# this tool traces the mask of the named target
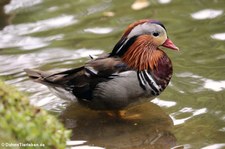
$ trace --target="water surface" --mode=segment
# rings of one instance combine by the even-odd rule
[[[0,61],[0,76],[5,79],[7,83],[17,86],[21,90],[27,92],[33,105],[42,107],[59,114],[67,127],[73,130],[73,135],[68,145],[77,148],[85,147],[94,148],[168,148],[174,146],[187,148],[218,149],[225,148],[225,57],[225,0],[201,0],[197,1],[165,0],[148,0],[145,8],[134,6],[134,0],[122,1],[118,0],[84,0],[76,1],[66,0],[62,1],[40,0],[13,0],[9,1],[5,0],[0,2]],[[122,120],[116,119],[102,113],[90,111],[75,104],[65,108],[68,102],[60,99],[51,94],[46,87],[32,82],[28,79],[23,71],[24,68],[34,68],[49,71],[60,71],[79,66],[89,59],[89,55],[97,55],[103,52],[109,52],[120,37],[126,26],[135,21],[144,18],[149,18],[161,20],[167,28],[169,36],[181,50],[179,53],[170,50],[166,50],[173,62],[174,74],[170,85],[159,97],[148,104],[127,109],[127,116],[138,115],[137,119],[126,119]]]

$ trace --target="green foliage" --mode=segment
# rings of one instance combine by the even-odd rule
[[[70,131],[65,129],[61,123],[57,119],[55,116],[51,115],[44,110],[34,107],[29,104],[29,100],[23,94],[19,92],[15,89],[7,85],[0,81],[0,145],[4,148],[1,144],[4,143],[20,143],[27,144],[25,143],[39,144],[43,144],[46,146],[42,148],[58,149],[65,148],[66,142],[69,138],[70,134]],[[32,148],[30,147],[21,147],[24,148]],[[12,147],[14,149],[17,147]],[[38,147],[36,148],[40,148],[42,147]]]

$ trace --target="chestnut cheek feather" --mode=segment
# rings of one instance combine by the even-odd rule
[[[152,70],[156,68],[157,66],[158,61],[164,54],[161,50],[157,50],[157,47],[152,45],[151,40],[152,42],[152,37],[148,35],[141,35],[143,36],[139,36],[134,43],[133,43],[122,57],[122,60],[130,67],[140,71],[145,70],[151,69]]]

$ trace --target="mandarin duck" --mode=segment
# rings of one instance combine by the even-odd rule
[[[103,54],[94,59],[92,58],[83,66],[65,71],[51,74],[51,73],[40,71],[39,70],[25,69],[25,71],[32,80],[45,85],[60,98],[78,101],[80,104],[96,110],[118,110],[123,109],[129,105],[143,101],[149,101],[160,94],[168,85],[172,76],[173,70],[171,60],[164,51],[158,47],[161,46],[174,50],[179,50],[168,37],[165,26],[160,22],[156,20],[144,19],[146,20],[140,20],[129,25],[120,39],[114,47],[111,53],[107,54]]]

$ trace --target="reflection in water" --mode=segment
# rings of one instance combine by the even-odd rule
[[[93,146],[92,144],[92,146],[88,145],[83,145],[88,141],[67,141],[66,143],[69,148],[72,149],[106,149],[102,147]]]
[[[207,9],[203,9],[205,10],[201,10],[197,12],[191,14],[192,18],[196,19],[196,20],[211,19],[215,18],[221,15],[222,15],[223,11],[224,10],[219,10]]]
[[[40,20],[36,22],[29,23],[25,23],[14,25],[10,25],[5,27],[2,31],[2,33],[16,35],[24,35],[38,32],[45,31],[53,29],[60,28],[72,25],[76,23],[77,23],[77,21],[74,16],[70,15],[61,15],[53,18],[49,18],[44,20]]]
[[[170,3],[172,1],[170,0],[157,0],[160,2],[158,3],[165,4]]]
[[[52,95],[45,86],[28,81],[27,77],[23,71],[24,68],[40,68],[44,70],[48,70],[59,71],[78,66],[89,58],[82,58],[91,55],[99,54],[104,50],[110,52],[125,26],[131,22],[145,18],[159,19],[166,23],[172,37],[181,48],[180,55],[169,53],[174,61],[174,76],[172,81],[167,89],[159,98],[153,100],[152,102],[162,107],[171,117],[176,125],[172,131],[176,137],[178,146],[173,148],[185,147],[183,148],[202,148],[206,149],[217,148],[224,148],[225,133],[224,100],[225,96],[224,61],[225,60],[224,47],[225,34],[224,27],[225,4],[223,0],[186,1],[176,0],[137,0],[144,1],[139,7],[140,11],[134,11],[131,6],[135,0],[130,1],[108,0],[76,1],[67,0],[61,1],[37,0],[0,0],[0,61],[0,76],[6,79],[7,83],[15,85],[21,90],[29,93],[32,104],[54,112],[60,112],[65,108],[67,103]],[[92,145],[92,144],[110,148],[118,143],[121,147],[128,148],[139,148],[138,145],[143,144],[141,148],[162,134],[170,134],[166,137],[161,137],[162,142],[168,142],[169,137],[173,138],[168,125],[172,125],[167,115],[156,106],[150,105],[143,105],[135,111],[131,109],[128,113],[140,113],[144,115],[142,119],[130,121],[114,119],[106,115],[84,109],[76,105],[73,105],[65,111],[62,117],[68,128],[72,128],[74,133],[72,143],[78,148],[85,148]],[[133,143],[134,147],[128,145]],[[106,133],[101,134],[102,130]],[[151,108],[143,108],[147,106]],[[158,128],[159,132],[155,132]],[[160,143],[160,139],[156,142]]]
[[[61,16],[44,20],[39,21],[32,23],[27,23],[15,25],[11,25],[7,26],[1,31],[0,32],[0,40],[1,40],[0,44],[0,48],[10,48],[17,47],[23,50],[30,50],[45,47],[49,45],[51,41],[57,40],[61,40],[64,36],[63,34],[59,34],[43,38],[40,38],[28,36],[23,35],[39,32],[57,28],[59,28],[71,25],[77,22],[74,18],[74,16],[65,15],[61,15]]]
[[[218,92],[224,90],[225,90],[225,80],[220,80],[218,81],[202,77],[203,76],[196,75],[192,73],[188,72],[182,72],[184,73],[176,74],[177,77],[188,78],[192,78],[194,81],[189,82],[192,84],[196,84],[200,87],[194,89],[196,93],[197,92],[208,89]]]
[[[184,107],[186,108],[183,108],[177,112],[170,114],[171,119],[172,118],[174,125],[179,125],[185,123],[185,121],[186,121],[198,115],[200,115],[206,113],[207,113],[208,110],[205,108],[199,109],[195,109],[188,107]],[[191,116],[187,116],[185,115],[185,117],[183,118],[175,118],[181,115],[183,114],[190,114],[189,115]]]
[[[154,2],[148,0],[135,0],[133,4],[131,6],[132,9],[135,10],[140,10],[148,7],[151,6],[151,2],[154,4]],[[161,4],[167,4],[171,2],[171,0],[159,0],[157,1]]]
[[[147,0],[135,0],[133,4],[131,6],[132,9],[135,10],[140,10],[145,8],[149,6],[150,4],[151,3]]]
[[[156,98],[151,101],[151,102],[156,104],[161,107],[168,107],[166,108],[172,107],[176,105],[176,102],[172,101],[168,101],[162,100],[158,98]]]
[[[50,63],[64,61],[64,63],[67,63],[75,61],[77,59],[84,57],[89,57],[89,55],[96,56],[94,55],[101,54],[102,52],[102,50],[95,50],[83,49],[79,49],[75,51],[71,54],[71,50],[60,48],[51,48],[49,49],[45,49],[45,51],[41,52],[40,51],[36,53],[36,52],[26,54],[14,55],[8,55],[4,56],[0,55],[1,62],[0,65],[1,70],[0,75],[8,75],[8,73],[12,74],[13,73],[18,73],[25,68],[33,68],[39,66],[44,63],[46,62]],[[57,71],[60,71],[58,67]],[[12,62],[13,60],[13,64]]]
[[[83,30],[86,32],[88,32],[96,34],[107,34],[111,32],[112,32],[113,29],[111,28],[101,28],[98,27],[94,28],[88,28]]]
[[[158,106],[150,102],[133,107],[126,108],[126,115],[121,119],[114,117],[110,116],[103,112],[98,112],[87,109],[74,104],[70,106],[62,113],[61,117],[66,127],[72,129],[73,131],[72,141],[88,141],[83,143],[82,145],[92,145],[109,148],[135,148],[140,149],[144,148],[153,149],[166,149],[175,146],[176,142],[176,138],[170,131],[173,125],[173,123],[169,116]]]
[[[0,48],[10,48],[17,47],[23,50],[28,50],[40,48],[45,47],[50,44],[49,43],[49,41],[48,43],[45,39],[33,37],[26,36],[28,37],[22,36],[24,37],[10,34],[3,34],[1,31],[0,33],[0,39],[2,42],[0,44]]]
[[[204,88],[210,89],[217,92],[220,91],[224,90],[225,88],[225,80],[220,81],[216,81],[209,79],[204,79],[205,83],[204,84]]]
[[[225,33],[219,33],[211,35],[212,38],[214,39],[221,40],[225,40]]]
[[[30,7],[34,5],[40,4],[42,1],[43,0],[31,0],[33,1],[29,0],[19,0],[21,1],[15,0],[11,0],[10,4],[6,5],[5,8],[5,13],[10,13],[15,10],[18,9]]]
[[[201,149],[223,149],[225,146],[225,144],[223,143],[219,144],[215,144],[204,147]]]

